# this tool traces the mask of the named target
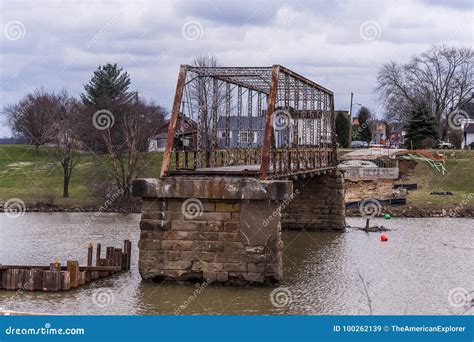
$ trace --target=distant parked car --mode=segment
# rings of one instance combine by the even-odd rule
[[[439,140],[438,143],[438,147],[444,149],[453,149],[456,147],[451,143]]]
[[[365,148],[369,147],[369,144],[367,142],[363,141],[352,141],[351,144],[351,148]]]
[[[369,161],[361,160],[346,160],[348,161],[343,161],[337,166],[340,168],[362,167],[370,167],[377,168],[378,166],[374,163]]]

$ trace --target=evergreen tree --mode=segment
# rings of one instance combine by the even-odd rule
[[[120,103],[129,102],[131,96],[128,90],[131,82],[129,74],[115,64],[107,63],[106,65],[100,66],[94,72],[92,77],[88,84],[84,85],[85,93],[81,94],[81,98],[85,104],[100,106],[104,101],[116,103]]]
[[[130,92],[129,89],[131,82],[129,74],[116,64],[107,63],[107,64],[100,66],[95,70],[89,82],[84,87],[84,93],[80,96],[85,105],[85,118],[82,120],[78,129],[82,142],[90,149],[96,152],[107,152],[103,136],[104,131],[97,128],[104,124],[111,132],[113,143],[120,143],[122,134],[118,128],[122,119],[128,108],[133,102],[135,93]],[[98,114],[100,110],[105,112],[102,114]]]
[[[359,111],[358,116],[359,126],[355,129],[356,133],[355,134],[358,138],[358,140],[369,142],[369,144],[372,139],[372,134],[369,125],[371,118],[371,114],[368,108],[364,107],[361,107]]]
[[[336,114],[336,131],[337,141],[340,147],[344,147],[345,148],[349,147],[349,119],[346,113],[342,111],[337,111]]]
[[[405,128],[407,132],[406,138],[408,145],[414,148],[420,148],[421,144],[424,139],[429,138],[435,139],[437,136],[437,128],[435,119],[425,104],[422,104],[417,106],[412,110],[410,118]]]

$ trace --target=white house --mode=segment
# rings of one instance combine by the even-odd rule
[[[466,121],[464,122],[463,123],[463,134],[462,149],[466,146],[468,146],[472,143],[474,143],[474,100],[471,98],[470,102],[465,103],[460,109],[466,113],[468,117]]]

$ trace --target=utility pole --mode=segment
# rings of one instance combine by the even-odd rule
[[[350,108],[349,115],[349,147],[351,147],[352,137],[352,116],[353,98],[353,92],[351,92]]]

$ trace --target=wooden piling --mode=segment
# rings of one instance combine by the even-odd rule
[[[88,245],[87,263],[88,268],[89,267],[92,266],[93,254],[93,244],[90,242]]]
[[[60,284],[60,289],[64,291],[69,290],[70,288],[70,272],[68,271],[61,271],[60,274],[61,283]]]
[[[96,248],[96,266],[102,266],[100,265],[101,251],[101,244],[99,243],[97,243]]]
[[[107,247],[106,250],[106,266],[113,266],[113,261],[114,247]]]
[[[68,260],[65,266],[61,266],[61,263],[56,259],[48,266],[6,265],[0,264],[0,289],[24,291],[66,291],[88,283],[93,280],[102,278],[121,271],[130,269],[131,247],[131,242],[128,240],[124,240],[123,248],[106,247],[106,255],[105,259],[101,258],[101,244],[97,244],[95,260],[95,266],[92,266],[93,258],[93,247],[92,243],[88,243],[87,262],[87,266],[80,266],[77,260]]]
[[[79,285],[79,265],[78,261],[69,261],[71,260],[67,261],[67,271],[69,272],[70,276],[70,288],[77,288]]]
[[[131,256],[131,241],[129,240],[124,240],[124,250],[126,254],[125,270],[130,270]]]
[[[31,290],[34,291],[42,290],[43,276],[43,270],[39,269],[31,269],[31,273],[30,274],[31,276],[30,281],[32,285]]]

